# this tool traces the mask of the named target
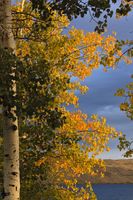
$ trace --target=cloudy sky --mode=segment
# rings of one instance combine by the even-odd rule
[[[130,76],[133,72],[133,65],[127,65],[121,62],[115,70],[110,69],[107,73],[103,72],[102,67],[101,67],[93,72],[93,75],[85,80],[85,84],[87,84],[90,89],[86,95],[78,95],[79,97],[80,109],[84,112],[90,115],[90,114],[94,113],[100,116],[104,116],[107,118],[107,122],[118,130],[123,132],[129,138],[133,138],[133,121],[127,118],[125,114],[119,110],[119,105],[123,98],[115,97],[114,94],[118,88],[124,87],[130,80]],[[127,17],[123,18],[120,20],[116,20],[114,16],[109,22],[108,31],[105,35],[112,33],[114,30],[117,34],[117,38],[122,39],[129,39],[133,40],[133,13],[129,13],[131,14]],[[92,31],[95,25],[93,22],[89,22],[89,16],[85,16],[87,17],[77,19],[73,21],[71,25],[73,25],[77,28],[83,29],[86,33],[88,31]],[[104,158],[118,159],[122,158],[122,153],[117,148],[118,140],[112,141],[109,144],[112,150],[108,153],[105,152],[101,157]]]

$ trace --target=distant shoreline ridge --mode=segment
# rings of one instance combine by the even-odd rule
[[[113,184],[111,183],[118,184],[133,184],[133,159],[121,159],[117,160],[105,159],[104,162],[105,160],[106,168],[105,177],[101,178],[97,177],[93,182],[98,183]]]
[[[133,184],[133,159],[119,159],[117,160],[105,159],[106,169],[105,176],[103,178],[99,177],[93,177],[91,181],[93,185],[94,184]],[[88,179],[88,177],[87,176],[83,176],[81,182],[82,180],[82,183]]]

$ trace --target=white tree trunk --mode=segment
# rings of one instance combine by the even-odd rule
[[[4,147],[4,186],[3,199],[6,200],[19,200],[20,198],[20,184],[19,163],[19,141],[18,126],[18,122],[17,117],[14,111],[15,107],[11,110],[12,114],[16,117],[16,121],[15,122],[11,119],[7,118],[9,117],[5,115],[5,113],[7,109],[5,106],[3,109],[3,116],[4,122],[3,127]],[[0,0],[0,47],[9,49],[8,48],[12,49],[15,54],[15,43],[14,38],[12,32],[12,27],[11,6],[11,0]],[[12,88],[12,90],[16,92],[16,85],[14,81]]]

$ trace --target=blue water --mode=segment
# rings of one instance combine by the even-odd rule
[[[98,185],[93,185],[93,189],[96,195],[97,195],[97,199],[100,200],[133,200],[133,184],[96,184]]]

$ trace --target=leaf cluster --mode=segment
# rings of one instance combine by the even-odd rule
[[[42,19],[46,21],[49,17],[51,15],[51,11],[57,11],[59,15],[65,14],[71,21],[73,18],[73,17],[77,18],[78,16],[85,17],[83,16],[89,12],[91,19],[92,19],[96,22],[96,26],[95,30],[99,32],[104,32],[104,31],[107,26],[107,22],[109,17],[112,17],[114,12],[112,6],[112,5],[117,3],[120,1],[116,0],[105,0],[101,1],[97,0],[93,1],[93,0],[82,1],[76,0],[65,0],[57,1],[59,0],[53,1],[45,1],[41,0],[37,1],[36,0],[32,0],[32,6],[33,10],[35,10],[41,14]],[[117,9],[116,12],[117,15],[124,16],[128,14],[131,11],[132,7],[132,1],[124,0],[126,1],[121,1],[121,3]],[[100,20],[96,20],[100,18]],[[49,7],[47,6],[48,4],[49,6]]]
[[[22,63],[16,56],[11,49],[2,49],[1,47],[0,52],[0,78],[1,76],[0,83],[0,95],[1,93],[0,100],[0,104],[7,108],[7,110],[5,114],[6,115],[10,118],[14,117],[13,116],[11,112],[10,112],[12,108],[16,107],[18,108],[16,112],[18,111],[19,113],[20,104],[19,97],[14,89],[14,82],[18,82],[19,79],[23,70]]]
[[[128,118],[132,120],[133,120],[133,82],[131,82],[125,86],[127,87],[125,88],[118,89],[115,95],[118,96],[123,97],[125,99],[123,103],[120,104],[120,110],[125,112]],[[133,150],[132,145],[133,141],[131,140],[127,140],[125,135],[123,135],[123,136],[119,138],[119,143],[118,148],[121,150],[126,150],[125,154],[124,152],[124,157],[132,157],[133,153]],[[133,78],[133,76],[130,77]]]
[[[132,9],[133,5],[131,0],[126,0],[122,1],[119,7],[118,9],[117,7],[116,14],[116,15],[118,18],[124,16],[128,15],[128,14]]]
[[[133,153],[133,150],[132,145],[133,141],[131,140],[132,141],[127,140],[126,135],[122,135],[124,136],[119,137],[119,143],[118,147],[120,151],[122,150],[126,150],[125,154],[124,152],[124,157],[128,157],[126,158],[131,157],[132,157]]]
[[[133,82],[131,81],[130,83],[126,85],[126,88],[124,88],[118,89],[115,95],[118,96],[123,97],[125,99],[123,103],[120,104],[120,110],[126,112],[127,117],[131,119],[132,121],[133,119]],[[133,78],[133,76],[130,77]]]

